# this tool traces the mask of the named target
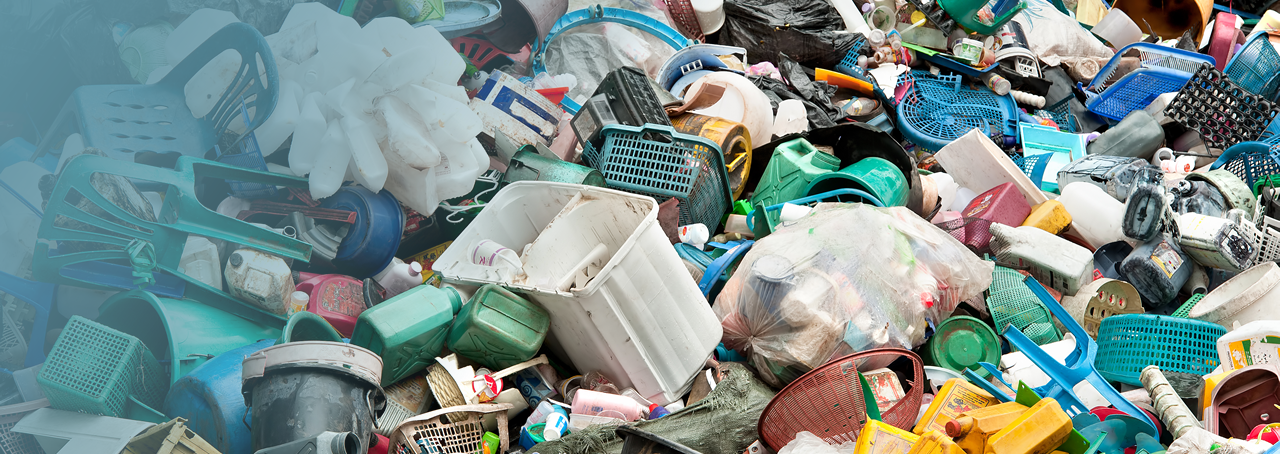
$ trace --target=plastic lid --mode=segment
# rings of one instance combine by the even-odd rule
[[[1001,356],[1000,340],[992,329],[979,319],[967,316],[956,316],[947,319],[937,327],[934,337],[930,339],[928,347],[930,354],[937,365],[953,370],[960,371],[971,368],[981,376],[990,375],[985,369],[978,366],[978,362],[998,363]]]

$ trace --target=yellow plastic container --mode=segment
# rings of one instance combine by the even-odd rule
[[[1234,372],[1234,370],[1212,375],[1204,376],[1204,391],[1200,401],[1200,408],[1196,409],[1200,412],[1200,417],[1204,418],[1203,412],[1208,406],[1211,401],[1213,391],[1215,390],[1220,383]]]
[[[1049,200],[1034,207],[1022,226],[1032,226],[1056,235],[1061,232],[1069,226],[1071,222],[1071,216],[1062,203],[1055,200]]]
[[[931,430],[922,436],[918,441],[907,454],[966,454],[955,441],[941,432],[935,430]]]
[[[880,421],[868,420],[858,437],[855,454],[899,454],[907,452],[920,440],[919,436]]]
[[[932,430],[944,432],[947,423],[961,414],[996,404],[1000,402],[987,392],[963,379],[954,378],[947,381],[943,386],[913,430],[915,434],[920,435]]]
[[[1065,441],[1072,429],[1071,420],[1054,398],[1044,398],[1025,412],[1006,427],[988,438],[987,454],[1049,454]]]
[[[994,405],[961,414],[946,425],[945,433],[953,438],[962,449],[971,454],[985,453],[988,438],[1003,429],[1021,416],[1027,411],[1028,407],[1016,402],[1008,402]]]

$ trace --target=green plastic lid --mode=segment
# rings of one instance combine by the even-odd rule
[[[1001,346],[1000,339],[992,329],[982,321],[976,318],[967,316],[955,316],[945,320],[938,326],[934,335],[929,341],[928,352],[934,362],[938,366],[960,372],[971,369],[985,378],[989,373],[977,364],[981,361],[997,365],[1001,357]]]

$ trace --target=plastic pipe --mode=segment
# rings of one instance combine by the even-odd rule
[[[1150,396],[1157,415],[1176,440],[1190,430],[1196,428],[1201,428],[1197,419],[1173,388],[1160,370],[1158,366],[1150,365],[1143,369],[1140,376],[1140,380]],[[1215,436],[1219,443],[1225,443],[1225,440]]]

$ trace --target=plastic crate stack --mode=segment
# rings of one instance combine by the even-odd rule
[[[963,86],[960,75],[938,76],[922,71],[912,71],[899,76],[898,87],[906,87],[906,93],[897,106],[898,125],[902,135],[923,150],[936,151],[973,129],[978,129],[990,136],[1003,136],[1002,140],[995,140],[997,144],[1016,139],[1019,113],[1016,103],[1010,96],[1000,96],[984,87],[977,90]]]
[[[1274,101],[1280,93],[1280,55],[1268,39],[1268,33],[1260,32],[1252,35],[1241,49],[1233,56],[1222,72],[1239,86],[1255,94]]]
[[[1087,97],[1086,106],[1089,110],[1111,120],[1119,121],[1135,110],[1144,109],[1161,94],[1179,91],[1192,77],[1203,63],[1214,64],[1214,59],[1210,56],[1168,47],[1145,43],[1134,43],[1120,50],[1098,73],[1088,87],[1082,87]],[[1123,56],[1131,51],[1137,52],[1142,67],[1113,81],[1113,76]]]

